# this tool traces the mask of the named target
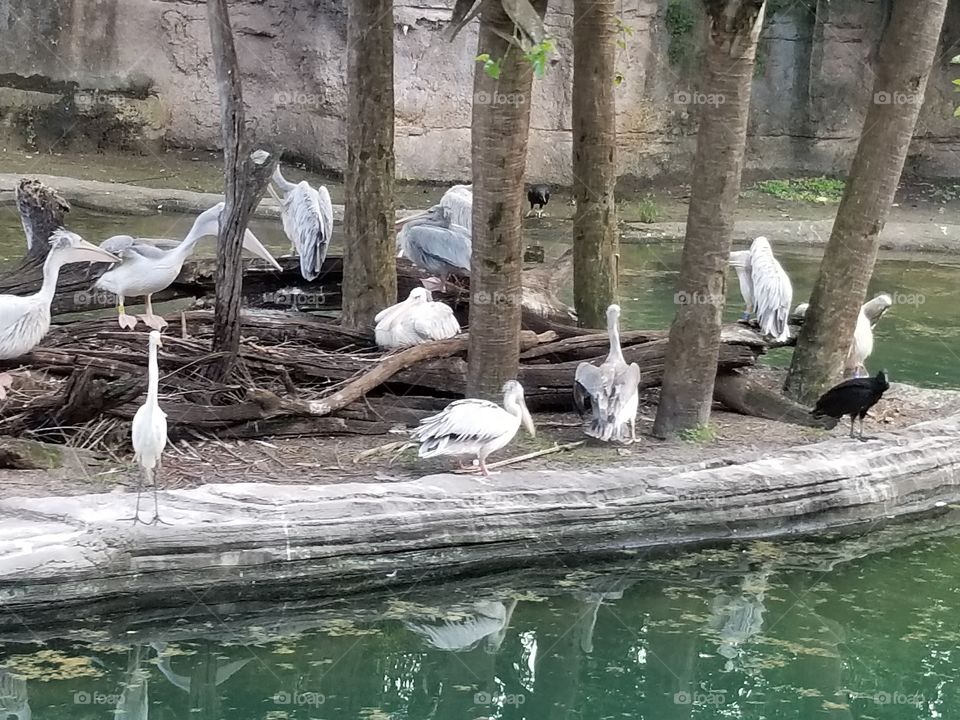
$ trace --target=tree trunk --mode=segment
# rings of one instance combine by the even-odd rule
[[[346,199],[344,216],[346,231],[342,321],[346,326],[359,329],[372,326],[374,317],[379,311],[397,301],[394,190],[395,161],[394,156],[393,17],[392,0],[368,0],[368,2],[348,2],[348,67]]]
[[[502,397],[501,385],[517,376],[521,319],[522,216],[524,207],[523,176],[525,168],[533,68],[518,47],[503,38],[513,36],[514,24],[499,2],[487,2],[481,13],[478,53],[500,60],[500,76],[495,80],[478,62],[475,73],[472,130],[473,199],[469,362],[467,396],[494,399]],[[541,18],[545,13],[547,0],[534,0],[533,5]]]
[[[22,179],[16,190],[16,203],[27,240],[27,251],[22,262],[24,266],[32,264],[42,265],[45,261],[49,250],[49,239],[53,232],[64,225],[64,216],[70,209],[69,204],[51,188],[36,180]]]
[[[250,216],[259,202],[279,157],[273,154],[266,162],[255,163],[249,156],[251,145],[247,140],[239,69],[226,0],[208,0],[207,7],[221,115],[224,149],[224,186],[225,206],[221,214],[215,282],[215,301],[213,351],[223,353],[220,360],[210,367],[211,378],[223,380],[230,374],[238,354],[241,328],[240,317],[242,282],[242,264],[241,253],[243,238]]]
[[[838,379],[849,351],[860,307],[864,300],[877,255],[880,233],[889,214],[921,106],[927,81],[937,48],[948,0],[933,0],[923,3],[895,0],[890,21],[880,45],[872,96],[858,147],[811,298],[785,385],[786,394],[801,402],[812,403],[821,391]]]
[[[703,101],[691,187],[691,195],[676,303],[677,313],[671,329],[662,393],[653,432],[663,438],[679,431],[708,423],[718,358],[728,260],[740,187],[756,47],[763,20],[764,0],[705,0],[709,28],[703,89],[692,97]]]
[[[616,300],[619,241],[615,209],[616,151],[615,100],[614,96],[616,12],[616,0],[575,0],[573,103],[572,113],[573,193],[576,203],[573,228],[574,262],[574,299],[579,321],[582,327],[605,327],[607,307]]]

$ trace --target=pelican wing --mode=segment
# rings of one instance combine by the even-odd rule
[[[635,417],[639,394],[639,384],[641,377],[640,368],[635,362],[627,366],[622,364],[617,369],[612,383],[608,407],[608,422],[616,426],[631,419],[631,414]]]
[[[439,302],[431,302],[418,305],[411,311],[413,330],[424,341],[447,339],[456,335],[460,332],[460,327],[451,307]]]
[[[471,188],[463,185],[454,185],[442,197],[439,204],[449,211],[452,222],[466,229],[468,234],[472,233],[472,207],[473,197]]]
[[[99,248],[119,256],[123,260],[130,260],[138,257],[157,261],[165,256],[168,250],[157,246],[154,241],[142,238],[137,238],[127,235],[117,235],[109,238],[100,243]]]
[[[505,617],[494,617],[478,614],[469,617],[461,621],[446,621],[434,624],[424,623],[416,623],[408,621],[404,623],[407,628],[424,638],[428,644],[438,649],[457,652],[473,649],[484,638],[500,631],[505,623]]]
[[[752,245],[750,263],[756,316],[763,333],[781,342],[789,337],[788,321],[792,302],[792,286],[788,277],[780,264],[773,255],[769,245],[764,238],[757,238]]]
[[[729,253],[729,263],[736,271],[741,295],[749,312],[753,307],[753,283],[750,271],[750,253],[748,249],[744,251],[737,251]]]
[[[493,402],[479,399],[466,399],[453,402],[438,414],[422,420],[419,427],[414,430],[412,436],[421,443],[420,456],[425,457],[442,453],[452,443],[473,445],[487,443],[500,437],[512,416]]]
[[[333,219],[333,208],[329,193],[324,186],[316,190],[303,180],[284,196],[282,207],[282,219],[285,233],[296,248],[300,258],[301,275],[308,281],[312,281],[318,277],[332,237]]]
[[[429,225],[412,225],[404,228],[401,232],[404,236],[404,254],[416,264],[428,269],[432,266],[447,266],[469,272],[472,248],[469,231],[459,226],[442,227]]]

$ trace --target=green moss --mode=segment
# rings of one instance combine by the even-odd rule
[[[690,0],[670,0],[665,15],[665,25],[669,35],[668,58],[671,64],[678,65],[691,56],[694,50],[693,33],[696,22],[696,15]]]
[[[693,444],[708,444],[714,442],[717,436],[715,431],[709,424],[705,424],[682,431],[679,435],[683,441]]]
[[[757,183],[756,189],[762,192],[784,200],[814,202],[839,202],[842,197],[845,185],[844,180],[823,177],[781,180],[770,180]]]

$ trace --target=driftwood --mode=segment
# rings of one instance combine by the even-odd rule
[[[717,374],[714,389],[714,399],[729,409],[742,414],[812,427],[831,428],[838,423],[834,418],[814,417],[807,408],[775,392],[756,380],[738,372]]]

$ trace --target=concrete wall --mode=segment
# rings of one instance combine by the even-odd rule
[[[188,0],[0,0],[0,132],[6,141],[42,149],[64,150],[72,146],[153,150],[159,145],[217,148],[221,139],[204,3]],[[871,100],[872,64],[889,0],[826,0],[802,4],[771,0],[754,87],[747,170],[779,174],[844,173],[855,148],[866,107]],[[340,170],[344,157],[345,0],[261,0],[231,5],[250,118],[258,132],[314,165]],[[621,172],[638,178],[687,177],[694,144],[699,101],[709,100],[709,88],[697,88],[700,20],[697,0],[621,0],[621,19],[627,28],[616,66],[624,78],[617,90]],[[398,175],[409,178],[450,180],[468,177],[476,22],[451,45],[440,36],[453,0],[397,0],[395,7],[397,125],[396,142]],[[569,182],[572,0],[552,0],[546,24],[557,39],[558,53],[544,78],[534,82],[528,176],[558,182]],[[955,98],[950,80],[960,75],[960,67],[948,65],[952,44],[960,35],[960,0],[950,5],[940,58],[931,78],[908,167],[912,172],[933,177],[954,177],[960,169],[960,122],[951,117]]]

